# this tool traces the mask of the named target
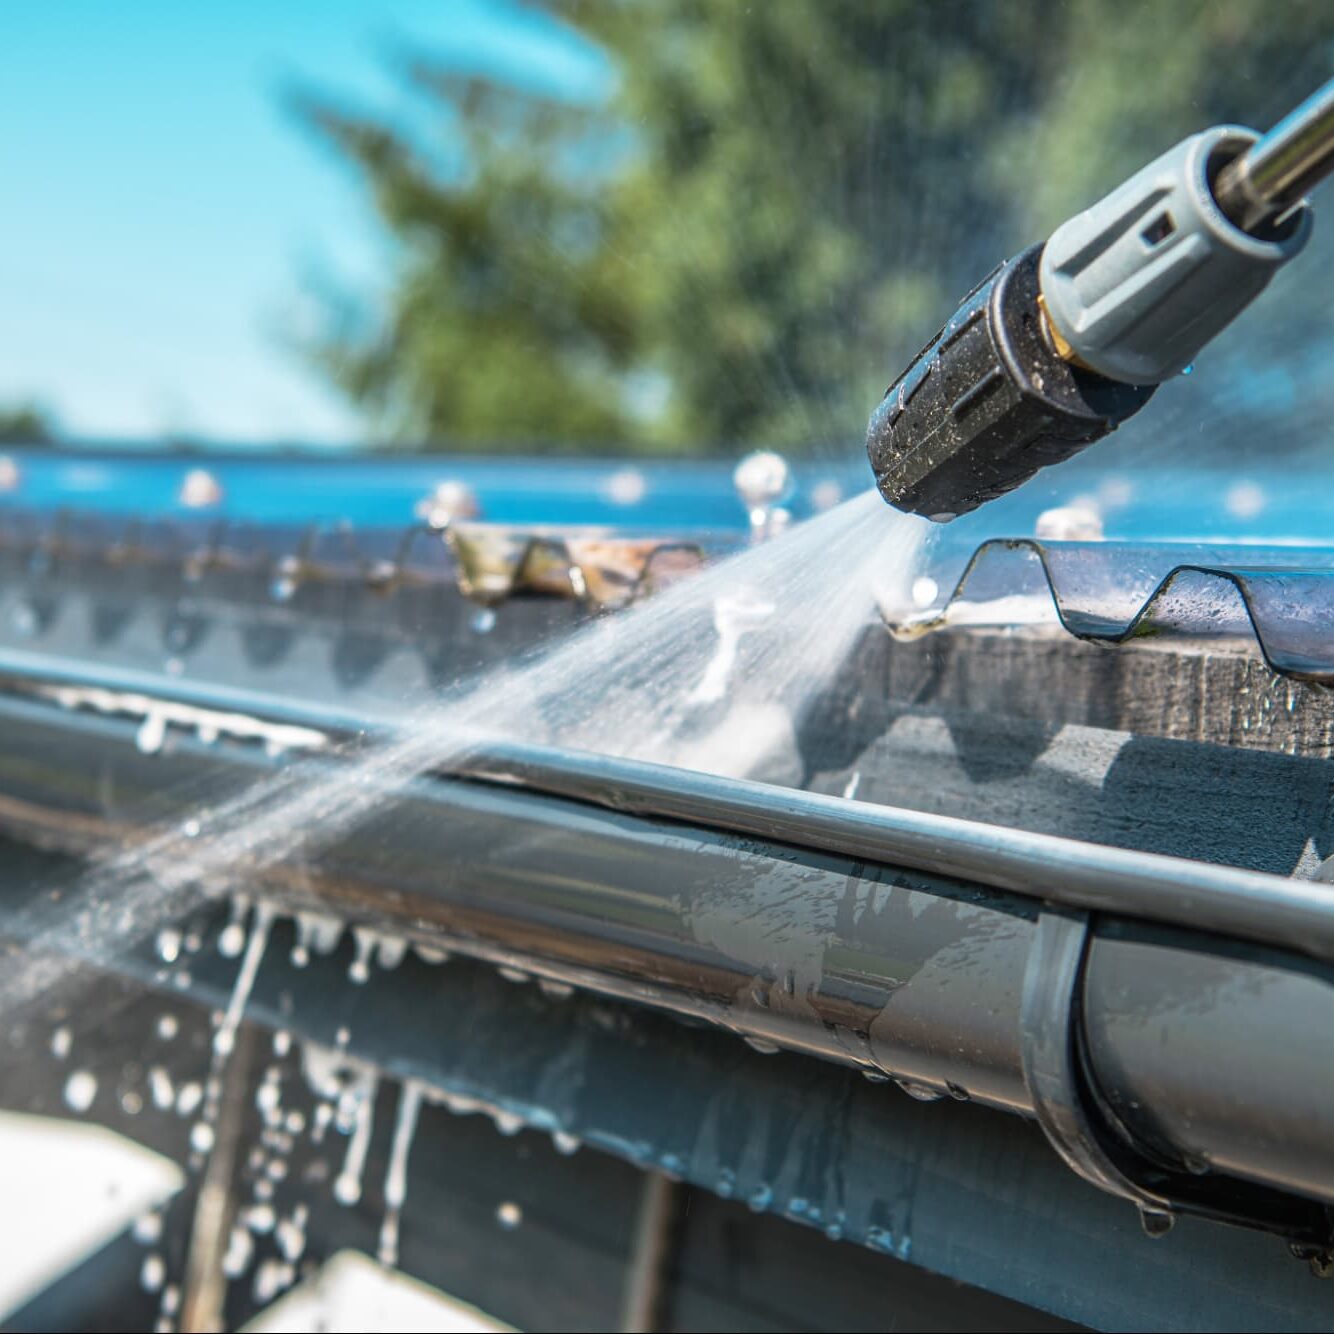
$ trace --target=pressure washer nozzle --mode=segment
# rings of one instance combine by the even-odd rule
[[[1099,202],[1062,225],[1048,240],[1000,266],[969,294],[940,332],[889,389],[869,421],[867,447],[880,491],[891,505],[945,522],[1017,487],[1044,466],[1062,461],[1106,435],[1145,405],[1158,385],[1191,366],[1201,349],[1263,291],[1277,270],[1298,254],[1308,241],[1313,220],[1303,195],[1334,169],[1334,86],[1333,79],[1264,136],[1237,126],[1216,127],[1190,137],[1149,164]]]

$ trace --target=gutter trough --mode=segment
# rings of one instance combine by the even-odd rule
[[[1082,1176],[1137,1205],[1154,1230],[1185,1212],[1266,1228],[1324,1265],[1334,1174],[1334,887],[602,757],[506,745],[472,757],[457,771],[414,779],[363,821],[282,866],[236,866],[236,891],[263,893],[291,911],[313,907],[391,933],[726,1029],[761,1050],[784,1048],[855,1067],[921,1098],[954,1097],[1037,1119],[1056,1151]],[[0,695],[0,821],[16,835],[87,851],[183,817],[200,791],[228,789],[279,764],[253,737],[210,742],[175,728],[155,755],[135,749],[136,717],[68,708],[36,693],[31,670],[22,688]],[[352,719],[328,719],[331,740],[350,734]],[[270,720],[289,726],[291,713],[275,702]],[[335,766],[348,761],[319,754],[305,764]]]

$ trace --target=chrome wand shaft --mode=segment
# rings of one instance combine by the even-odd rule
[[[1298,205],[1312,188],[1334,171],[1334,79],[1329,80],[1220,172],[1213,188],[1220,207],[1239,226],[1249,231]]]

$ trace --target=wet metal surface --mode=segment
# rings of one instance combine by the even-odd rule
[[[1060,542],[1006,539],[986,542],[961,561],[960,554],[943,558],[936,572],[938,587],[951,590],[923,610],[885,609],[892,632],[907,637],[946,627],[1058,625],[1079,638],[1113,644],[1139,639],[1185,638],[1223,644],[1237,640],[1255,643],[1275,672],[1323,684],[1334,683],[1334,548],[1205,544],[1133,544],[1114,542]]]
[[[480,1270],[464,1238],[477,1238],[496,1257],[512,1295],[529,1291],[519,1264],[545,1256],[576,1290],[594,1280],[561,1239],[595,1225],[612,1237],[632,1234],[633,1210],[617,1208],[598,1182],[622,1162],[672,1173],[702,1190],[855,1241],[931,1270],[1106,1328],[1327,1329],[1327,1288],[1289,1258],[1279,1239],[1185,1219],[1160,1242],[1146,1238],[1131,1209],[1081,1182],[1058,1162],[1033,1124],[950,1099],[925,1104],[835,1065],[785,1054],[761,1055],[726,1032],[685,1025],[650,1010],[503,980],[494,968],[462,958],[431,964],[410,953],[392,973],[377,969],[367,985],[347,986],[353,940],[296,968],[290,960],[297,936],[290,920],[279,916],[253,992],[249,1020],[288,1035],[284,1103],[315,1112],[299,1095],[301,1050],[306,1042],[346,1049],[385,1072],[362,1200],[355,1208],[335,1205],[324,1186],[301,1184],[302,1170],[319,1147],[301,1153],[273,1200],[312,1199],[307,1255],[320,1256],[349,1245],[373,1254],[382,1216],[377,1186],[384,1173],[397,1080],[410,1079],[431,1090],[415,1143],[401,1255],[406,1271],[475,1300]],[[180,1046],[195,1033],[195,1072],[208,1069],[209,1011],[226,1005],[237,965],[216,948],[229,913],[217,904],[181,924],[201,946],[167,970],[148,947],[136,955],[144,978],[160,988],[127,1005],[138,978],[85,976],[73,1045],[85,1060],[109,1009],[120,1018],[99,1070],[110,1088],[139,1054],[164,1006],[181,1017]],[[6,1085],[27,1111],[59,1111],[66,1066],[46,1064],[50,1030],[69,1016],[31,1016],[28,1047],[8,1049],[3,1068],[25,1073]],[[95,1111],[119,1131],[184,1155],[188,1120],[148,1107],[129,1117],[110,1096]],[[810,1234],[787,1259],[805,1284],[810,1266],[848,1282],[840,1253]],[[552,1197],[580,1202],[567,1224],[538,1232],[539,1250],[507,1251]],[[564,1308],[544,1283],[541,1308],[487,1304],[523,1327],[557,1324]],[[4,853],[26,884],[51,878],[53,862],[9,843]],[[851,1280],[872,1284],[883,1327],[887,1291],[899,1316],[907,1301],[894,1273]],[[504,1197],[523,1201],[526,1222],[518,1233],[497,1234],[493,1212]],[[496,1177],[487,1137],[513,1149],[520,1175]],[[233,1329],[249,1318],[248,1284],[232,1282],[228,1311]],[[712,1240],[735,1277],[741,1239],[730,1229]],[[528,1127],[509,1138],[497,1134],[488,1117]],[[785,1299],[774,1328],[791,1328],[797,1307]],[[974,1328],[1003,1328],[992,1314],[974,1318]],[[449,1023],[421,1024],[423,1011],[451,1016]],[[784,1290],[773,1284],[764,1293],[769,1311]],[[193,1068],[182,1058],[173,1072],[188,1079]],[[247,1173],[238,1187],[247,1196],[255,1176]],[[597,1290],[616,1296],[613,1276]]]
[[[85,657],[160,668],[166,660],[210,659],[219,627],[244,625],[246,658],[253,668],[282,664],[304,632],[319,629],[336,639],[337,674],[353,682],[374,672],[393,641],[437,641],[434,657],[455,674],[540,639],[579,616],[618,608],[658,591],[739,546],[736,532],[689,540],[600,529],[462,523],[445,528],[263,525],[199,517],[144,522],[90,514],[31,512],[0,509],[0,647],[40,644]],[[1099,644],[1189,642],[1218,652],[1255,651],[1279,674],[1326,685],[1334,680],[1334,547],[1205,543],[1057,542],[1023,538],[942,547],[914,591],[914,605],[882,608],[892,633],[906,639],[943,629],[998,627],[1036,634],[1056,629]],[[495,648],[477,642],[494,630]]]
[[[687,811],[669,801],[647,811],[643,770],[612,783],[614,808],[518,786],[513,761],[505,784],[422,779],[357,828],[308,853],[305,865],[261,872],[267,890],[292,907],[309,906],[556,983],[660,1008],[722,1028],[765,1049],[782,1047],[855,1067],[929,1097],[957,1097],[1024,1113],[1030,1106],[1022,1065],[1020,1006],[1039,902],[988,885],[983,844],[972,862],[947,846],[956,822],[930,821],[905,843],[870,845],[853,820],[841,854],[830,831],[801,845],[796,815],[841,805],[770,789],[767,829],[734,825],[743,806],[710,788],[713,828],[687,821]],[[1334,1089],[1322,1073],[1334,1070],[1334,981],[1327,963],[1194,931],[1181,949],[1223,958],[1223,984],[1184,994],[1172,950],[1109,990],[1100,985],[1102,931],[1090,947],[1089,986],[1083,998],[1094,1075],[1109,1086],[1123,1124],[1155,1141],[1166,1125],[1171,1153],[1214,1171],[1292,1187],[1292,1163],[1302,1162],[1301,1193],[1334,1202]],[[73,846],[121,839],[144,820],[179,820],[182,793],[273,765],[259,745],[206,745],[186,735],[154,755],[130,745],[132,723],[10,699],[0,785],[6,824],[28,836]],[[1282,1022],[1290,1026],[1289,1056],[1305,1076],[1243,1085],[1234,1076]],[[1301,883],[1180,863],[1181,881],[1248,884],[1303,896],[1312,921],[1334,910]],[[1208,1060],[1188,1061],[1138,1038],[1166,1012],[1180,1045],[1199,1040]],[[1130,1058],[1153,1091],[1152,1105],[1122,1087],[1102,1047]],[[1050,864],[1053,894],[1069,883],[1078,858]],[[1014,884],[1015,856],[995,846],[1002,869],[988,878]],[[1109,917],[1143,934],[1162,930],[1123,912]],[[1270,1099],[1283,1101],[1281,1141]],[[1170,897],[1173,879],[1165,873],[1155,893]],[[1108,891],[1098,904],[1111,914],[1117,899]],[[1129,866],[1162,862],[1119,855]]]

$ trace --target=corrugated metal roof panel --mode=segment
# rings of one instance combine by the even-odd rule
[[[1253,641],[1274,671],[1323,684],[1334,684],[1334,549],[1300,546],[1038,541],[1034,538],[985,541],[959,566],[958,552],[939,561],[926,607],[911,610],[885,608],[887,624],[898,637],[913,637],[933,630],[969,626],[1058,626],[1080,638],[1112,644],[1158,636]]]

